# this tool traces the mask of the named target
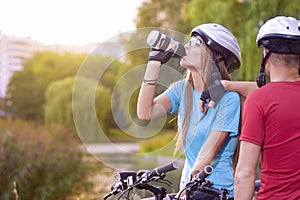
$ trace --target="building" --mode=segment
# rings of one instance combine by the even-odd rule
[[[22,70],[24,62],[32,56],[35,52],[40,51],[51,51],[59,53],[71,52],[76,54],[79,53],[90,53],[91,50],[97,46],[97,44],[89,44],[80,46],[64,45],[54,44],[56,45],[44,45],[43,43],[33,40],[29,37],[23,37],[7,36],[0,33],[0,98],[5,97],[6,91],[7,86],[11,77],[13,73],[19,70]]]
[[[8,36],[1,34],[0,35],[0,97],[4,97],[6,92],[6,88],[10,78],[15,71],[21,70],[26,59],[30,58],[33,54],[34,52],[44,50],[44,46],[40,43],[36,41],[32,40],[28,37],[24,38],[21,38],[13,36]]]

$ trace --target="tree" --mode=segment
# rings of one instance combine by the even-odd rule
[[[165,1],[157,0],[150,0],[148,1],[144,1],[138,10],[136,18],[136,27],[139,31],[132,33],[129,37],[121,35],[121,39],[126,46],[126,49],[129,50],[135,49],[135,47],[139,47],[138,51],[132,51],[126,55],[127,61],[132,65],[137,66],[143,64],[147,61],[149,51],[149,47],[145,46],[142,50],[141,44],[144,44],[147,36],[149,34],[149,30],[154,29],[164,29],[166,33],[170,34],[169,30],[175,30],[178,32],[186,33],[187,28],[188,24],[184,23],[183,19],[184,13],[184,6],[191,0],[179,0],[175,2],[171,0],[163,0]]]
[[[9,83],[7,91],[7,101],[13,104],[7,109],[10,111],[16,116],[26,119],[31,119],[43,121],[43,108],[45,101],[44,95],[47,87],[52,81],[57,80],[70,75],[75,75],[81,64],[85,56],[85,55],[64,54],[64,55],[59,54],[55,53],[48,52],[44,53],[37,53],[24,64],[23,70],[14,73]]]
[[[255,80],[257,73],[258,75],[261,58],[260,52],[255,42],[259,27],[263,21],[278,15],[283,15],[299,17],[300,7],[294,5],[299,5],[300,0],[275,0],[271,1],[253,0],[226,0],[228,1],[218,0],[213,1],[205,0],[192,0],[187,4],[184,19],[191,24],[191,28],[199,24],[211,22],[219,23],[227,27],[237,38],[241,47],[242,57],[242,64],[238,72],[234,74],[233,78],[239,80]]]
[[[46,96],[45,111],[45,123],[50,125],[53,124],[61,124],[65,127],[71,130],[76,131],[75,122],[73,116],[72,104],[76,104],[77,108],[81,110],[81,118],[82,120],[78,123],[83,123],[87,124],[86,131],[82,136],[91,141],[99,140],[99,133],[96,128],[99,123],[103,130],[107,130],[105,119],[109,112],[111,107],[110,104],[110,90],[100,85],[97,87],[96,91],[89,89],[92,84],[94,84],[92,80],[87,79],[81,77],[80,83],[81,87],[79,93],[81,94],[79,98],[73,98],[73,89],[76,77],[72,76],[57,81],[53,81],[49,86],[46,91],[45,98]],[[93,113],[88,112],[90,106],[88,102],[92,102],[87,98],[92,95],[88,93],[95,93],[95,109],[98,121],[93,120]],[[95,123],[90,123],[93,121]]]
[[[242,57],[242,64],[239,70],[232,74],[234,80],[255,80],[257,73],[258,73],[261,59],[260,52],[255,42],[258,29],[262,22],[272,17],[279,15],[293,16],[299,19],[300,15],[300,7],[295,5],[300,5],[300,0],[275,0],[271,1],[253,0],[213,0],[181,0],[176,2],[167,0],[167,1],[150,0],[143,3],[139,9],[137,17],[137,28],[148,27],[156,27],[172,29],[183,33],[189,35],[192,28],[200,24],[213,22],[222,24],[230,30],[237,38],[241,47]],[[145,52],[141,57],[148,57]],[[132,60],[137,59],[135,54]]]
[[[184,15],[184,9],[185,4],[189,2],[191,0],[179,0],[175,2],[171,0],[159,1],[161,0],[152,0],[150,1],[144,1],[140,8],[138,10],[136,27],[138,28],[149,27],[161,27],[175,30],[180,31],[184,30],[185,24],[182,20]]]

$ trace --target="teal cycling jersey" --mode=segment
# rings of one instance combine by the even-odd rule
[[[200,120],[203,114],[199,108],[199,103],[201,94],[194,90],[193,93],[193,103],[190,118],[189,126],[183,144],[185,156],[185,163],[182,172],[180,186],[182,187],[190,174],[190,171],[196,161],[199,152],[212,130],[227,132],[229,133],[225,141],[217,153],[211,164],[214,169],[213,173],[206,179],[212,180],[215,188],[224,188],[230,191],[229,197],[233,197],[233,178],[232,157],[235,151],[238,138],[238,131],[240,115],[240,100],[239,96],[236,92],[226,91],[225,94],[217,105],[209,109],[205,117],[201,120]],[[169,112],[173,113],[178,110],[178,129],[181,129],[183,118],[185,113],[184,98],[185,80],[177,81],[164,92],[169,97],[172,107]]]

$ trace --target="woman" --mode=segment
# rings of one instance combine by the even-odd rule
[[[224,188],[230,191],[229,197],[233,197],[233,178],[232,157],[236,148],[240,114],[240,102],[239,95],[235,92],[226,91],[222,98],[216,106],[210,108],[203,114],[199,108],[199,102],[202,91],[209,87],[212,83],[218,79],[230,80],[229,73],[239,68],[241,59],[240,54],[240,49],[236,39],[229,30],[218,24],[211,23],[200,25],[194,28],[191,33],[191,39],[185,46],[186,55],[181,60],[180,64],[187,69],[186,78],[174,83],[163,93],[155,97],[156,81],[158,77],[161,64],[166,63],[171,56],[170,53],[153,49],[150,53],[149,60],[138,99],[137,110],[138,117],[143,120],[150,120],[165,114],[167,111],[171,113],[178,111],[178,128],[176,150],[182,147],[186,158],[181,178],[180,189],[184,191],[185,184],[189,181],[191,176],[193,176],[199,172],[207,165],[212,165],[215,171],[207,178],[214,182],[214,187],[219,188]],[[214,199],[206,194],[199,193],[198,198],[201,199]],[[178,195],[184,193],[179,192]]]

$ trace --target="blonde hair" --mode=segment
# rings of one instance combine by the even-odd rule
[[[175,149],[174,154],[180,149],[182,149],[183,145],[183,142],[190,124],[190,115],[193,105],[193,96],[194,84],[192,74],[189,68],[186,72],[186,77],[184,95],[184,111],[185,111],[182,122],[181,127],[178,131],[176,137],[175,136],[176,141],[176,145]],[[201,62],[200,66],[195,66],[195,67],[199,72],[202,76],[200,77],[203,84],[203,88],[207,88],[211,83],[211,75],[214,69],[214,67],[217,67],[212,58],[213,53],[216,53],[216,57],[221,57],[220,53],[214,52],[209,48],[209,47],[205,45],[201,45],[201,49],[200,56],[199,58]],[[226,80],[231,80],[230,76],[229,75],[224,62],[220,62],[219,64],[218,62],[218,69],[221,75],[221,79]],[[201,121],[202,117],[199,121]]]

